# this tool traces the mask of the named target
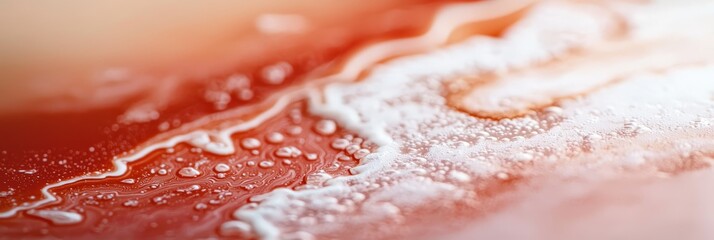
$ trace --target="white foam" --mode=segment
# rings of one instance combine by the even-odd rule
[[[657,155],[667,136],[674,135],[687,141],[707,143],[696,139],[698,135],[712,136],[711,130],[693,127],[691,123],[703,117],[713,117],[710,93],[714,90],[713,74],[714,66],[685,68],[662,75],[639,73],[625,79],[620,83],[590,94],[583,98],[563,102],[560,107],[551,108],[546,116],[531,115],[496,122],[475,118],[450,108],[445,103],[443,84],[453,76],[468,73],[472,74],[502,72],[544,62],[563,55],[574,49],[591,47],[605,41],[615,23],[615,12],[587,3],[548,3],[540,6],[529,16],[506,33],[503,39],[477,37],[455,46],[418,56],[402,58],[377,67],[368,78],[353,84],[331,84],[325,88],[321,101],[311,101],[311,112],[328,116],[380,145],[377,151],[365,157],[357,167],[350,170],[357,175],[330,179],[324,188],[296,191],[282,190],[269,193],[255,199],[259,204],[235,212],[236,218],[268,231],[255,231],[260,237],[268,239],[278,238],[283,231],[296,229],[318,235],[351,232],[345,229],[398,219],[401,211],[436,201],[450,201],[463,198],[465,189],[459,188],[459,182],[468,182],[464,176],[497,176],[501,179],[508,179],[509,175],[503,172],[505,163],[512,161],[539,162],[558,162],[559,174],[604,166],[625,166],[631,163],[617,156],[633,151]],[[335,207],[323,201],[296,208],[288,204],[291,200],[314,201],[321,199],[335,199],[349,202],[354,193],[367,193],[370,197],[357,210],[348,208],[337,213]],[[283,216],[330,218],[312,225],[299,227]],[[658,27],[632,19],[627,19],[634,29],[653,32]],[[572,145],[585,144],[585,139],[592,145],[589,153],[572,156],[580,150]],[[518,80],[507,84],[502,89],[520,88]],[[624,134],[623,130],[634,128],[650,130]],[[669,21],[685,21],[672,25],[689,26],[684,19],[669,19]],[[569,78],[557,84],[568,84],[578,78]],[[455,173],[451,168],[460,168],[463,174]],[[680,59],[688,60],[693,55],[683,55]],[[632,10],[648,12],[646,8]],[[707,14],[714,13],[711,7]],[[627,69],[643,67],[638,65]]]

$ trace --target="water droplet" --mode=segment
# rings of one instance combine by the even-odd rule
[[[139,202],[136,200],[128,200],[122,204],[124,205],[122,206],[129,207],[134,207],[138,206]]]
[[[266,140],[267,142],[275,144],[283,142],[285,137],[284,136],[283,134],[276,132],[272,132],[267,135]]]
[[[64,211],[56,210],[31,210],[26,213],[31,215],[45,219],[50,221],[54,224],[59,225],[70,225],[79,223],[83,220],[83,216],[77,213],[73,212]]]
[[[287,129],[288,134],[293,135],[293,136],[298,135],[302,133],[302,128],[299,126],[292,126]]]
[[[338,150],[342,150],[346,148],[346,147],[350,145],[350,143],[348,140],[339,138],[341,139],[336,139],[331,143],[331,147]]]
[[[179,176],[184,177],[191,178],[199,176],[202,173],[196,169],[192,167],[185,167],[178,171]]]
[[[165,169],[159,169],[158,172],[158,174],[163,176],[164,175],[168,174],[168,171]]]
[[[261,72],[261,76],[265,83],[273,85],[277,85],[282,83],[292,73],[293,69],[289,63],[285,62],[279,62],[269,66],[264,67]]]
[[[269,160],[264,160],[266,161],[261,161],[259,164],[260,167],[263,168],[269,168],[274,166],[274,162]]]
[[[230,166],[226,164],[222,163],[218,163],[214,168],[214,171],[218,173],[224,173],[229,171],[230,170]]]
[[[240,89],[237,94],[239,99],[243,101],[247,101],[253,98],[254,97],[254,93],[252,90],[248,89]]]
[[[324,172],[320,172],[316,173],[313,173],[307,176],[306,179],[306,184],[316,186],[322,186],[323,183],[328,180],[333,178],[331,175]]]
[[[318,156],[318,155],[314,153],[309,153],[305,155],[306,159],[312,161],[316,160]]]
[[[351,145],[347,147],[346,146],[345,151],[349,154],[353,154],[358,150],[360,149],[359,145]]]
[[[292,146],[287,146],[289,147],[282,147],[278,149],[275,153],[275,155],[279,157],[290,158],[298,157],[298,156],[302,155],[302,152],[298,149],[297,148]]]
[[[315,131],[320,134],[326,136],[335,133],[336,129],[336,123],[332,120],[321,120],[316,123],[315,127]]]
[[[194,209],[197,210],[202,210],[207,209],[208,206],[204,203],[199,203],[195,205]]]
[[[368,151],[370,150],[364,149],[359,149],[353,154],[354,158],[358,159],[358,160],[363,158],[372,152]]]
[[[258,139],[254,138],[246,138],[241,141],[241,146],[246,149],[255,149],[260,147],[261,146],[261,142]]]
[[[134,184],[136,182],[135,179],[129,178],[130,179],[125,179],[121,181],[122,183],[129,184]]]

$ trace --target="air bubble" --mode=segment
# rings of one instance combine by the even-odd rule
[[[450,179],[459,182],[467,182],[471,180],[471,177],[467,174],[463,172],[453,170],[455,171],[450,171],[448,176],[449,178]]]

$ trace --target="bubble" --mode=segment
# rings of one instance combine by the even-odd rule
[[[202,173],[196,169],[192,167],[185,167],[181,169],[180,169],[178,173],[180,177],[193,178],[198,176]]]
[[[332,120],[321,120],[316,123],[315,127],[315,131],[320,134],[326,136],[335,133],[336,129],[336,123]]]
[[[317,159],[318,155],[314,153],[309,153],[305,155],[306,159],[309,160],[313,161]]]
[[[261,142],[258,139],[254,138],[246,138],[241,141],[241,146],[246,149],[255,149],[260,147],[261,146]]]
[[[267,142],[275,144],[283,142],[285,138],[283,134],[276,132],[272,132],[267,135],[266,140]]]
[[[163,176],[164,175],[168,174],[168,171],[165,169],[159,169],[158,172],[158,174]]]
[[[467,182],[471,180],[471,177],[467,174],[463,172],[454,170],[449,172],[448,177],[450,179],[459,182]]]
[[[533,159],[534,158],[532,154],[528,153],[518,153],[513,156],[513,159],[517,161],[528,161]]]
[[[230,166],[227,166],[229,165],[223,163],[219,163],[214,167],[214,171],[218,173],[224,173],[229,171],[230,170]]]

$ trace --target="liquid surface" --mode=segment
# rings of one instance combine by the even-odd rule
[[[216,74],[206,80],[166,81],[177,86],[108,108],[85,114],[26,115],[3,118],[6,134],[18,139],[3,138],[2,179],[0,233],[6,238],[138,238],[359,239],[425,238],[466,239],[637,239],[706,238],[713,235],[707,201],[714,196],[705,183],[712,177],[714,102],[714,66],[711,43],[714,4],[697,0],[688,5],[671,2],[605,1],[489,1],[429,6],[433,13],[411,12],[426,19],[419,34],[402,35],[387,31],[365,34],[343,47],[321,49],[314,61],[283,59],[249,70]],[[102,131],[72,131],[93,126]],[[44,134],[47,141],[32,141]],[[76,141],[63,141],[72,133]]]

